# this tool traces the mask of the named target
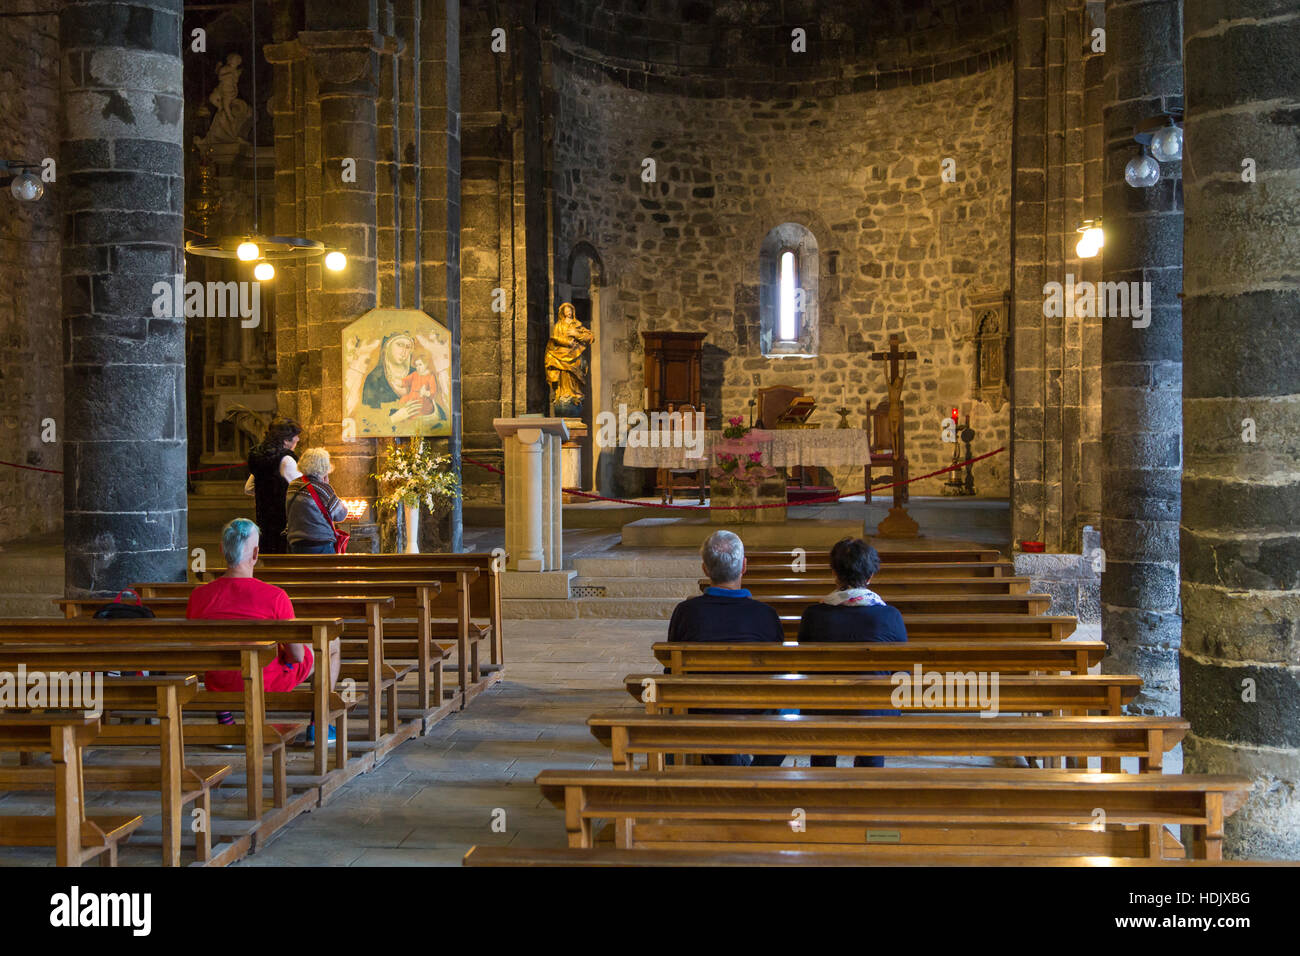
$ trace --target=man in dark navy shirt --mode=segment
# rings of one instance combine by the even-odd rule
[[[703,569],[712,584],[701,595],[684,600],[675,608],[668,629],[668,640],[686,642],[782,642],[784,638],[779,615],[772,607],[753,599],[749,591],[741,586],[746,565],[743,542],[735,533],[723,530],[711,535],[701,548]],[[705,755],[703,762],[710,765],[765,766],[780,766],[784,755]],[[698,710],[697,713],[768,713],[764,711],[714,711]]]
[[[868,585],[881,566],[878,552],[863,539],[845,538],[835,544],[830,553],[830,565],[837,582],[837,589],[819,603],[806,609],[801,619],[798,639],[800,643],[866,642],[907,642],[906,629],[900,612],[883,601]],[[884,766],[883,757],[859,755],[854,758],[854,766]],[[834,767],[837,759],[832,756],[812,756],[811,766]],[[898,712],[891,710],[868,710],[856,712],[864,716],[897,716]],[[883,672],[877,676],[888,676]]]

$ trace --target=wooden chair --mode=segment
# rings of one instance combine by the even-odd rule
[[[908,461],[904,448],[893,449],[894,442],[889,422],[890,404],[885,399],[869,411],[870,430],[870,461],[865,467],[865,478],[868,500],[872,497],[872,473],[874,468],[884,468],[889,471],[892,482],[907,482],[909,475]],[[905,505],[909,500],[909,485],[904,483],[894,492],[895,498]]]
[[[700,458],[701,464],[699,468],[677,469],[660,468],[657,472],[656,490],[660,490],[662,503],[673,504],[675,489],[690,489],[696,491],[699,504],[705,504],[709,488],[709,458]],[[697,410],[688,403],[675,408],[669,404],[667,426],[659,431],[659,447],[675,448],[688,446],[698,440],[695,436]],[[698,411],[701,416],[707,413],[705,407],[702,403]]]

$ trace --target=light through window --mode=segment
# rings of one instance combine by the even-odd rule
[[[796,289],[797,280],[795,255],[793,251],[785,251],[780,258],[779,305],[778,322],[778,336],[781,341],[797,341]]]

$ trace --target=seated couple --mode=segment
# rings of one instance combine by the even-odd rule
[[[191,590],[185,616],[190,619],[294,619],[295,611],[284,589],[254,578],[254,571],[259,555],[260,531],[253,521],[237,517],[222,529],[222,549],[227,564],[223,576]],[[311,648],[305,644],[280,644],[277,656],[263,671],[264,690],[268,692],[284,692],[293,690],[313,676],[315,663]],[[215,692],[240,693],[244,689],[240,671],[211,671],[204,674],[204,684],[207,690]],[[339,640],[331,642],[331,687],[337,682],[340,665]],[[233,714],[222,712],[217,715],[220,724],[234,724]],[[315,743],[315,725],[308,729],[307,743]],[[329,740],[334,741],[335,731],[331,726]]]
[[[717,531],[701,547],[704,571],[712,584],[700,596],[687,599],[676,607],[669,625],[668,640],[691,642],[784,642],[782,626],[777,612],[770,606],[754,599],[741,583],[746,568],[743,541],[731,531]],[[867,587],[881,565],[878,552],[862,539],[844,538],[830,550],[830,565],[838,588],[802,614],[798,639],[799,643],[861,642],[906,642],[907,636],[901,614]],[[779,766],[785,757],[770,755],[704,755],[706,765]],[[804,711],[808,714],[835,714],[854,713],[865,716],[896,716],[893,710],[868,710],[854,712]],[[882,756],[855,756],[854,766],[883,766]],[[835,767],[836,756],[811,756],[812,767]],[[699,713],[770,713],[763,711],[703,711]]]

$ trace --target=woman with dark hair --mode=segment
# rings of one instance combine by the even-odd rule
[[[906,630],[900,611],[886,604],[868,585],[881,566],[878,552],[863,539],[845,538],[835,544],[830,553],[830,565],[837,582],[837,589],[822,599],[820,603],[807,608],[801,618],[798,639],[799,643],[867,642],[907,642]],[[879,767],[884,765],[883,757],[859,755],[854,758],[854,767]],[[835,766],[836,758],[832,756],[812,756],[811,766]],[[891,710],[868,710],[857,713],[864,716],[897,716],[899,712]]]
[[[260,551],[266,554],[286,554],[286,540],[284,534],[286,523],[286,494],[289,483],[301,477],[294,449],[298,444],[302,430],[298,424],[290,419],[278,416],[271,421],[264,440],[249,451],[248,466],[251,473],[244,491],[255,497],[256,522],[261,530]]]

